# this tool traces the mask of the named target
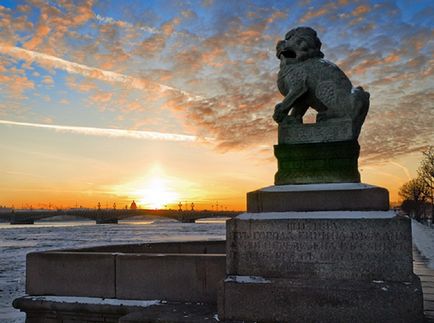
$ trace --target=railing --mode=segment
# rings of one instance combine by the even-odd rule
[[[193,222],[198,219],[207,218],[225,217],[232,218],[243,212],[239,211],[190,211],[168,210],[136,209],[137,210],[123,209],[116,210],[114,209],[91,209],[87,210],[44,210],[22,211],[13,211],[8,214],[3,214],[3,218],[9,217],[10,224],[31,224],[39,220],[52,217],[61,216],[68,216],[85,218],[94,220],[98,223],[117,223],[117,221],[137,216],[150,216],[148,215],[170,218],[182,222]]]

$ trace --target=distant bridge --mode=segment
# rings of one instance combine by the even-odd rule
[[[185,223],[191,223],[198,219],[209,218],[232,218],[243,212],[239,211],[190,211],[168,210],[138,209],[134,210],[126,209],[121,209],[117,210],[113,209],[101,209],[97,210],[93,209],[87,210],[45,210],[23,211],[14,211],[9,214],[11,224],[32,224],[36,221],[57,216],[69,216],[78,217],[95,220],[97,224],[116,224],[120,220],[138,216],[145,216],[150,215],[173,219]]]

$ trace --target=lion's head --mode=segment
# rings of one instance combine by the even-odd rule
[[[317,36],[316,31],[309,27],[298,27],[291,30],[285,35],[285,39],[278,42],[276,48],[276,56],[287,64],[296,63],[314,57],[322,58],[325,56],[321,51],[321,42]]]

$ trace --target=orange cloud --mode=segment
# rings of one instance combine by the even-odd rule
[[[48,75],[47,76],[46,75],[42,81],[42,83],[48,85],[52,85],[54,82],[52,77]]]
[[[384,58],[384,62],[387,63],[394,63],[399,61],[400,60],[400,56],[396,54],[390,53],[392,54],[390,54]]]
[[[99,90],[97,90],[96,93],[91,96],[90,99],[92,101],[95,103],[106,103],[110,101],[113,95],[113,93]]]
[[[359,6],[355,8],[352,12],[352,15],[355,16],[361,16],[371,11],[371,8],[367,5],[359,5]]]
[[[44,24],[40,24],[37,28],[34,37],[23,45],[26,48],[32,50],[39,46],[47,35],[49,34],[50,30],[48,26]]]
[[[317,18],[318,17],[323,16],[329,13],[331,8],[329,7],[323,7],[317,10],[311,10],[307,12],[304,16],[299,19],[300,23],[303,23],[313,18]]]

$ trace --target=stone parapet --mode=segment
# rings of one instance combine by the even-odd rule
[[[156,299],[191,302],[216,303],[218,282],[224,278],[225,266],[224,241],[198,241],[194,242],[179,242],[97,247],[81,249],[29,253],[27,257],[26,272],[26,291],[28,295],[78,296],[143,300]]]
[[[116,297],[123,299],[156,299],[185,302],[193,302],[216,303],[218,284],[225,277],[225,266],[226,258],[224,254],[218,255],[212,254],[140,254],[138,255],[124,255],[117,258],[116,267]]]

